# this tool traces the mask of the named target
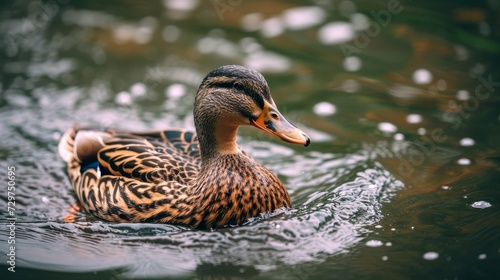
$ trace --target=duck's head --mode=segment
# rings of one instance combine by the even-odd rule
[[[224,138],[236,136],[228,131],[236,132],[239,125],[252,125],[286,142],[308,146],[310,142],[310,137],[285,119],[278,109],[270,94],[270,90],[264,77],[257,71],[238,65],[227,65],[218,68],[209,73],[201,83],[195,100],[194,111],[195,125],[201,142],[203,137],[210,135],[212,130],[216,142],[222,142]]]

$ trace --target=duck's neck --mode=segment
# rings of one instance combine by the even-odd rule
[[[202,166],[208,164],[220,155],[235,154],[239,153],[238,144],[237,146],[236,139],[237,133],[239,126],[235,125],[221,124],[223,122],[212,122],[209,124],[197,126],[197,131],[200,148]]]

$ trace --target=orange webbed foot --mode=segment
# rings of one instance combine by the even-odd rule
[[[82,211],[82,207],[80,203],[76,203],[76,204],[71,205],[69,209],[67,211],[69,214],[65,216],[66,217],[62,220],[66,223],[76,222],[77,214]]]

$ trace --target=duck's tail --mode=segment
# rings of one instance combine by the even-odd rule
[[[58,145],[58,151],[60,156],[68,165],[68,173],[74,187],[84,171],[90,168],[97,169],[98,163],[98,152],[105,146],[104,142],[112,137],[111,134],[90,128],[81,128],[75,123],[71,128],[66,131],[62,137]]]
[[[82,129],[75,123],[69,130],[65,132],[60,141],[58,147],[59,154],[63,160],[69,164],[74,161],[85,164],[85,163],[97,161],[97,155],[100,149],[104,147],[104,142],[112,137],[109,133],[104,132],[93,129]]]
[[[58,146],[58,152],[60,156],[63,160],[69,164],[75,160],[74,155],[74,143],[75,137],[79,128],[78,124],[73,124],[71,128],[66,131],[61,138],[59,143]]]

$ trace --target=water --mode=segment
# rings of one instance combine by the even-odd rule
[[[214,278],[255,279],[413,279],[421,277],[436,279],[492,279],[500,277],[500,210],[500,152],[498,145],[500,118],[500,68],[496,65],[500,57],[498,1],[465,2],[405,1],[229,1],[213,2],[164,0],[144,2],[58,1],[20,1],[3,3],[0,15],[1,52],[0,168],[6,179],[8,167],[15,166],[15,246],[15,274],[8,271],[9,236],[8,185],[0,192],[1,246],[1,274],[13,279],[114,279],[159,277],[173,279]],[[137,130],[170,127],[192,128],[192,104],[197,86],[206,73],[222,64],[242,63],[264,73],[280,111],[314,138],[310,148],[287,145],[249,128],[241,130],[239,142],[250,154],[280,176],[290,192],[295,208],[286,216],[252,223],[243,227],[210,231],[197,231],[170,225],[105,223],[82,214],[74,224],[61,221],[75,201],[63,163],[55,151],[60,135],[74,122],[103,127],[131,128]]]

